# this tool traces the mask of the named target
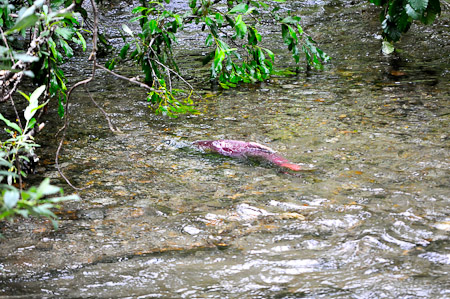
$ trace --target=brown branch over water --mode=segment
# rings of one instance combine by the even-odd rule
[[[131,83],[136,84],[143,88],[147,89],[154,92],[164,92],[162,91],[156,90],[156,89],[144,83],[138,81],[132,78],[129,78],[116,73],[103,66],[99,64],[96,64],[96,67],[106,71],[107,72],[112,75],[120,79],[127,81]]]
[[[62,131],[62,134],[57,151],[56,150],[55,161],[56,167],[60,175],[67,183],[70,186],[76,190],[82,190],[88,188],[79,188],[73,185],[60,168],[59,161],[59,156],[62,149],[66,134],[70,121],[70,116],[69,103],[72,92],[79,86],[84,86],[85,89],[91,100],[95,105],[104,115],[108,122],[109,127],[112,132],[122,132],[118,128],[113,125],[108,115],[93,98],[86,85],[93,80],[97,69],[101,69],[118,78],[140,86],[141,87],[154,92],[164,92],[155,89],[146,84],[130,78],[120,75],[97,63],[96,53],[97,55],[98,27],[98,10],[95,1],[91,0],[92,7],[94,16],[93,39],[92,38],[93,48],[89,58],[92,63],[92,75],[88,78],[78,82],[71,87],[68,92],[65,105],[64,122],[63,126],[56,134],[57,137]]]
[[[69,102],[71,94],[74,89],[82,85],[86,88],[86,84],[87,84],[93,80],[95,76],[96,64],[97,41],[98,35],[98,12],[96,4],[94,0],[91,0],[91,4],[93,9],[94,17],[93,45],[93,48],[89,58],[89,60],[93,60],[93,64],[92,73],[91,77],[84,80],[78,82],[69,89],[67,96],[65,105],[64,120],[64,124],[62,128],[58,131],[56,135],[57,135],[62,131],[61,139],[56,153],[55,160],[56,167],[59,173],[64,179],[67,183],[70,186],[76,190],[82,190],[88,188],[79,188],[74,186],[70,181],[64,174],[61,169],[59,163],[59,154],[62,148],[65,139],[66,133],[69,123],[69,118],[70,114],[69,109]]]
[[[86,85],[84,85],[85,89],[85,90],[89,96],[91,100],[94,104],[104,115],[108,122],[108,125],[109,127],[112,132],[116,132],[121,133],[120,129],[114,126],[111,121],[108,115],[104,110],[103,108],[99,106],[99,105],[94,99],[90,93]]]

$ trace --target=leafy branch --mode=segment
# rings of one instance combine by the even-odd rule
[[[419,21],[426,25],[432,24],[436,18],[441,13],[440,0],[368,0],[372,3],[383,8],[380,13],[380,18],[382,33],[385,40],[383,44],[383,52],[390,55],[394,50],[393,43],[399,41],[402,35],[408,31],[414,21]]]

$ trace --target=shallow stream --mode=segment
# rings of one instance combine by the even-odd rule
[[[211,89],[207,83],[207,69],[200,66],[199,58],[205,53],[191,48],[201,33],[192,32],[180,37],[180,56],[185,75],[200,89],[199,114],[170,119],[155,115],[147,107],[144,91],[104,74],[89,86],[91,92],[123,133],[111,133],[103,116],[81,89],[74,94],[70,129],[61,159],[63,170],[76,186],[89,188],[79,192],[81,201],[64,203],[60,213],[60,228],[55,232],[48,221],[20,220],[3,228],[0,249],[0,296],[20,297],[187,298],[450,298],[450,127],[450,37],[449,14],[446,10],[433,26],[413,26],[398,46],[403,52],[392,57],[380,54],[378,10],[365,1],[304,1],[294,9],[304,16],[305,27],[333,59],[324,71],[303,72],[296,76],[272,78],[266,82],[227,90]],[[303,166],[305,171],[290,173],[264,163],[238,160],[202,152],[188,145],[195,140],[224,138],[259,142],[276,150],[289,159]],[[56,123],[37,140],[44,148],[36,180],[45,175],[52,177],[53,183],[66,186],[57,173],[54,161]],[[112,28],[118,28],[124,18],[125,2],[107,12]],[[76,61],[66,68],[69,80],[77,81],[90,71],[80,72],[80,61]],[[285,52],[281,52],[277,67],[292,67]],[[274,50],[283,48],[279,36],[268,37]]]

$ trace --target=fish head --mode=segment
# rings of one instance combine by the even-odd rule
[[[194,145],[201,149],[208,149],[212,147],[212,145],[213,141],[209,140],[205,140],[203,141],[197,141],[193,142],[193,146]]]

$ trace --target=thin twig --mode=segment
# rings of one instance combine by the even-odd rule
[[[23,131],[23,127],[21,123],[20,117],[17,110],[11,93],[10,95],[9,93],[9,97],[17,118],[19,125],[19,126]],[[0,26],[0,31],[3,41],[5,44],[5,46],[9,52],[9,47],[8,42],[1,27]],[[9,54],[13,65],[15,63],[14,60],[12,53],[11,51]]]
[[[61,169],[59,163],[59,154],[62,148],[66,134],[67,129],[69,124],[69,100],[71,92],[77,87],[81,85],[86,84],[92,80],[93,76],[89,78],[84,80],[77,83],[73,86],[71,88],[67,94],[67,96],[64,114],[64,124],[62,128],[57,132],[57,136],[61,131],[63,132],[58,148],[56,152],[55,160],[55,164],[59,174],[60,174],[69,186],[76,190],[82,190],[87,188],[88,187],[83,188],[79,188],[74,186],[70,181],[64,174]]]
[[[167,70],[173,73],[178,77],[187,85],[188,85],[191,90],[195,89],[177,72],[165,65],[160,62],[156,59],[150,58],[150,59],[166,69]]]
[[[136,84],[143,88],[147,89],[154,92],[163,92],[158,90],[157,90],[152,87],[151,87],[148,85],[133,79],[128,78],[124,76],[118,74],[99,64],[96,65],[96,66],[101,69],[106,71],[112,75],[123,80]]]
[[[170,73],[169,69],[166,69],[167,76],[169,83],[169,89],[171,93],[172,91],[172,82]]]
[[[19,126],[22,130],[23,131],[24,129],[21,122],[20,117],[15,105],[12,95],[10,93],[9,97],[11,102],[11,106],[12,105],[16,115],[16,118],[18,122]]]
[[[94,99],[90,93],[86,85],[84,85],[85,89],[85,90],[89,96],[91,100],[95,105],[104,115],[108,122],[109,127],[112,132],[117,132],[121,133],[120,129],[114,126],[111,121],[108,115],[98,104]]]
[[[3,42],[5,43],[5,47],[6,47],[8,51],[10,50],[8,43],[8,41],[7,41],[3,31],[1,27],[0,28],[0,32],[2,36]],[[14,60],[12,53],[13,52],[9,52],[10,57],[11,60],[13,64],[15,63]]]
[[[65,131],[68,126],[69,122],[69,99],[72,92],[75,88],[81,85],[89,83],[92,79],[92,77],[89,78],[81,81],[80,81],[73,85],[69,90],[66,96],[66,102],[64,108],[64,123],[63,127],[59,129],[55,136],[56,137],[63,131]]]
[[[68,91],[66,100],[64,118],[65,116],[64,126],[57,132],[57,136],[62,130],[63,133],[56,153],[55,160],[55,164],[59,174],[63,177],[67,184],[76,190],[83,190],[89,187],[79,188],[74,186],[70,181],[64,174],[61,169],[59,163],[59,154],[63,145],[69,123],[69,101],[72,91],[76,88],[81,85],[85,85],[94,79],[95,75],[96,63],[97,37],[98,31],[97,32],[98,22],[98,13],[95,1],[91,0],[91,4],[93,9],[94,17],[93,47],[89,60],[93,60],[93,68],[91,77],[84,80],[78,82],[73,86]]]

